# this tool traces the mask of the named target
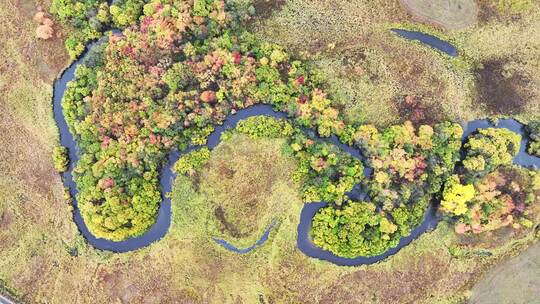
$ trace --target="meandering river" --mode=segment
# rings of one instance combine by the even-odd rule
[[[77,194],[77,187],[73,180],[72,172],[79,158],[77,145],[69,129],[62,110],[61,100],[68,84],[73,78],[77,66],[85,62],[93,47],[106,40],[102,38],[98,41],[89,44],[83,56],[66,69],[54,85],[53,102],[54,117],[59,128],[61,145],[68,147],[70,164],[68,169],[63,175],[64,186],[68,187],[74,204],[74,220],[82,234],[91,245],[98,249],[116,252],[125,252],[135,250],[149,245],[165,236],[171,223],[171,200],[165,194],[171,191],[175,175],[172,170],[172,165],[183,155],[203,146],[192,146],[182,152],[174,151],[170,153],[167,163],[163,168],[160,175],[160,181],[162,198],[155,224],[143,235],[118,242],[96,237],[90,232],[81,215],[76,198]],[[397,246],[378,256],[370,257],[359,257],[352,259],[339,257],[328,251],[316,247],[312,242],[310,237],[311,221],[317,211],[328,204],[324,202],[305,204],[301,212],[298,228],[297,246],[302,252],[311,257],[326,260],[339,265],[356,265],[376,263],[394,254],[427,231],[435,228],[438,222],[436,201],[426,211],[424,219],[420,225],[414,229],[410,235],[402,238]],[[465,127],[463,139],[480,128],[494,127],[505,128],[522,135],[523,139],[519,153],[514,160],[515,164],[528,167],[540,165],[540,159],[526,153],[527,138],[522,124],[512,119],[503,119],[495,126],[487,120],[478,120],[470,122]],[[259,104],[254,106],[241,110],[227,118],[222,125],[216,127],[209,137],[206,145],[209,149],[213,149],[219,144],[223,131],[234,128],[239,121],[254,116],[264,115],[280,119],[288,119],[286,113],[276,111],[268,104]],[[320,140],[330,142],[357,159],[363,162],[366,168],[364,173],[368,178],[373,171],[365,165],[365,160],[359,149],[341,143],[337,137],[321,138],[312,130],[303,131]],[[229,250],[239,253],[247,253],[262,245],[269,237],[271,230],[278,225],[274,220],[258,241],[250,247],[240,249],[223,239],[208,237]],[[358,185],[347,195],[351,198],[358,200],[368,198]]]

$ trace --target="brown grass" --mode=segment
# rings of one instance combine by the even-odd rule
[[[506,70],[504,69],[510,65],[503,60],[489,60],[483,63],[482,67],[476,70],[477,78],[477,94],[481,105],[485,107],[487,112],[492,115],[513,115],[518,114],[526,110],[529,100],[534,98],[533,93],[527,89],[532,81],[518,71]]]

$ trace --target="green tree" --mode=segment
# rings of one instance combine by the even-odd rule
[[[512,163],[513,159],[520,149],[521,136],[507,129],[491,128],[481,129],[477,133],[470,136],[464,146],[466,156],[463,161],[463,165],[466,171],[466,179],[469,181],[480,178],[493,171],[501,165],[508,165]]]
[[[375,205],[363,202],[347,202],[343,207],[339,209],[332,206],[321,208],[315,215],[313,219],[311,234],[315,245],[324,249],[330,251],[339,256],[353,258],[360,256],[372,256],[381,254],[390,248],[396,246],[399,241],[400,236],[397,232],[397,226],[393,223],[383,214],[376,211]]]

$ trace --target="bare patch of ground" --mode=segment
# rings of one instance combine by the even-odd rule
[[[28,189],[33,189],[37,192],[47,197],[51,197],[51,181],[55,180],[59,180],[57,171],[55,171],[51,161],[52,157],[47,148],[40,145],[40,140],[27,130],[24,125],[15,119],[12,113],[0,104],[0,120],[2,123],[0,126],[0,142],[3,142],[0,152],[0,170],[4,172],[10,172],[13,177],[17,177],[22,181],[24,181]]]
[[[224,210],[222,206],[219,206],[215,208],[214,212],[215,216],[219,222],[220,226],[221,232],[227,233],[236,238],[246,237],[249,233],[244,233],[240,232],[238,228],[233,224],[228,221]]]
[[[400,0],[401,4],[416,18],[422,21],[430,22],[448,29],[462,29],[473,25],[476,21],[478,12],[478,8],[474,0]]]
[[[452,276],[452,271],[448,270],[449,261],[444,251],[440,256],[436,254],[427,254],[416,258],[410,261],[410,266],[404,269],[388,272],[374,271],[370,269],[362,270],[343,277],[340,281],[328,289],[329,293],[323,297],[323,302],[328,303],[346,303],[348,299],[353,298],[359,284],[362,290],[372,292],[365,294],[371,296],[372,303],[417,303],[422,300],[430,298],[430,290],[436,289],[439,282],[444,279]],[[457,287],[458,282],[453,282],[454,286],[451,285],[444,287],[450,290]]]
[[[344,110],[348,119],[364,123],[368,122],[380,125],[387,125],[408,120],[418,123],[438,122],[454,115],[453,111],[460,110],[463,106],[464,98],[455,98],[461,91],[449,80],[452,76],[436,53],[428,53],[430,60],[426,60],[426,54],[418,51],[409,45],[404,45],[394,37],[384,38],[386,33],[372,33],[372,35],[358,36],[358,41],[351,43],[357,47],[335,46],[335,59],[321,59],[319,64],[324,73],[328,78],[328,92],[335,101],[344,105]],[[449,106],[451,98],[460,101]]]
[[[480,103],[486,108],[487,112],[493,115],[514,115],[519,114],[526,110],[528,101],[532,97],[527,88],[530,82],[528,78],[517,71],[511,71],[504,69],[508,62],[505,60],[490,60],[483,63],[483,66],[475,71],[477,78],[477,93]]]
[[[6,229],[6,231],[13,222],[13,216],[12,212],[8,209],[4,211],[0,217],[0,228],[2,229]]]
[[[342,45],[352,46],[358,39],[371,31],[373,24],[401,22],[405,20],[410,19],[397,1],[378,0],[370,1],[359,1],[339,0],[335,1],[319,0],[295,0],[286,2],[264,24],[260,24],[256,29],[262,38],[279,43],[295,51],[308,51],[315,53],[324,48],[329,44],[333,43],[337,46]]]
[[[472,290],[472,295],[469,304],[489,304],[494,303],[494,298],[499,303],[526,304],[533,303],[537,303],[540,296],[540,282],[538,279],[540,276],[540,243],[536,243],[518,256],[497,266],[488,272]]]
[[[501,19],[501,15],[500,14],[494,5],[493,1],[487,0],[479,0],[478,3],[479,10],[478,14],[478,18],[479,22],[484,23],[500,20]]]
[[[38,39],[33,35],[22,41],[19,49],[22,56],[30,65],[34,66],[39,73],[41,79],[45,82],[51,82],[66,65],[68,60],[68,57],[63,43],[64,39],[62,29],[59,25],[54,25],[54,31],[58,34],[47,40]],[[12,30],[19,33],[24,32],[23,26],[29,26],[37,28],[38,24],[33,21],[33,17],[39,10],[40,6],[33,1],[25,0],[26,1],[17,0],[15,6],[19,12],[18,16],[19,22]],[[14,0],[9,0],[9,2]]]

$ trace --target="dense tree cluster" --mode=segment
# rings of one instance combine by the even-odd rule
[[[374,169],[373,177],[365,182],[371,202],[347,203],[342,209],[330,206],[319,211],[314,220],[313,236],[315,244],[340,256],[353,257],[360,255],[369,256],[381,254],[388,249],[397,245],[400,237],[410,234],[411,230],[420,223],[431,200],[439,194],[445,181],[453,173],[455,163],[459,160],[461,144],[462,128],[456,123],[441,123],[433,127],[425,125],[416,128],[409,122],[380,130],[371,125],[364,125],[356,128],[348,127],[346,132],[341,134],[342,140],[356,144],[367,158],[367,164]]]
[[[513,225],[516,229],[522,226],[530,228],[532,224],[533,210],[532,205],[538,198],[540,186],[538,171],[519,169],[510,166],[513,159],[520,149],[521,136],[506,129],[487,128],[478,130],[478,132],[469,136],[464,146],[465,154],[462,167],[458,174],[451,176],[446,182],[441,203],[441,211],[456,223],[455,230],[459,233],[471,232],[476,233],[493,230],[503,226]]]
[[[143,6],[151,1],[147,0],[118,0],[114,1],[100,0],[52,0],[50,11],[61,23],[71,29],[65,43],[66,48],[71,58],[75,59],[84,51],[85,45],[88,41],[101,37],[104,32],[112,27],[119,28],[125,28],[138,22],[140,17],[143,13]]]
[[[343,208],[337,208],[330,206],[321,208],[313,218],[312,229],[312,235],[314,244],[339,256],[351,258],[362,256],[372,256],[380,254],[392,247],[395,247],[399,242],[400,235],[396,226],[383,211],[376,211],[375,205],[370,203],[348,201]]]
[[[534,211],[538,209],[534,204],[540,196],[540,174],[536,171],[511,167],[502,167],[490,173],[474,184],[464,184],[456,174],[446,184],[443,194],[443,199],[441,203],[441,211],[456,221],[455,231],[459,233],[464,233],[468,232],[477,233],[494,230],[500,227],[511,225],[515,228],[531,228],[536,215]]]
[[[103,30],[105,30],[109,23],[109,8],[106,0],[53,0],[50,9],[51,13],[63,24],[73,29],[65,41],[66,48],[71,58],[74,59],[80,55],[84,51],[85,43],[91,40],[99,38],[102,34]]]
[[[439,193],[444,182],[453,172],[455,163],[459,160],[459,153],[461,145],[462,128],[458,124],[452,123],[444,123],[438,124],[433,127],[425,125],[415,128],[409,121],[402,125],[392,126],[383,130],[379,130],[373,126],[369,125],[360,126],[353,136],[353,140],[362,150],[368,159],[368,164],[374,169],[373,178],[367,185],[369,194],[373,202],[391,214],[397,224],[402,234],[406,235],[420,222],[427,207],[434,195]]]
[[[518,153],[520,148],[521,136],[507,129],[488,128],[484,129],[479,129],[477,133],[469,136],[464,146],[466,156],[462,163],[465,170],[465,179],[470,182],[482,177],[491,172],[501,165],[508,165],[512,163],[513,159]]]
[[[140,24],[126,28],[122,34],[112,34],[107,43],[86,65],[78,68],[75,81],[69,85],[63,100],[63,106],[67,121],[79,144],[81,157],[74,172],[79,191],[79,206],[90,229],[97,236],[117,240],[144,233],[153,222],[161,198],[159,194],[158,173],[167,153],[173,148],[204,144],[208,135],[231,113],[254,104],[265,102],[296,117],[299,126],[314,128],[322,134],[329,135],[342,129],[344,124],[324,93],[317,89],[319,78],[298,61],[290,61],[287,54],[278,45],[258,44],[252,35],[231,26],[232,22],[239,17],[229,13],[223,1],[189,2],[155,1],[144,5]],[[319,158],[328,157],[323,150]]]
[[[331,143],[317,141],[300,132],[291,137],[290,149],[292,153],[299,161],[297,169],[293,174],[293,179],[297,181],[302,182],[301,193],[303,201],[307,203],[324,201],[327,202],[333,202],[339,205],[344,201],[346,192],[351,191],[354,186],[362,181],[364,177],[363,166],[362,162],[347,154]]]
[[[79,191],[78,200],[81,213],[91,232],[98,237],[120,240],[142,234],[153,224],[161,199],[158,175],[170,150],[204,145],[216,126],[222,123],[228,115],[255,104],[267,103],[292,118],[287,121],[256,117],[240,122],[235,130],[253,137],[284,137],[289,140],[285,151],[298,159],[298,167],[292,177],[301,184],[301,195],[305,202],[325,201],[331,203],[316,216],[313,233],[317,245],[344,256],[380,254],[418,225],[432,198],[443,198],[442,208],[451,218],[468,227],[464,231],[479,231],[474,208],[497,210],[494,203],[475,202],[470,193],[484,193],[477,182],[500,166],[509,164],[519,148],[519,137],[511,132],[492,129],[482,130],[467,140],[463,174],[452,176],[460,155],[462,128],[457,124],[449,122],[415,128],[410,122],[380,130],[371,125],[346,124],[338,107],[321,89],[322,76],[302,62],[293,59],[278,45],[260,42],[240,26],[245,17],[246,8],[215,0],[176,1],[168,0],[137,1],[131,0],[119,1],[110,6],[100,1],[53,0],[53,11],[65,22],[69,22],[82,33],[71,40],[75,41],[72,55],[80,53],[83,41],[98,37],[103,25],[111,23],[124,29],[122,33],[110,34],[107,42],[97,48],[77,70],[75,80],[70,83],[63,99],[64,114],[80,149],[80,158],[73,173]],[[336,135],[343,143],[360,148],[374,172],[372,180],[363,179],[363,163],[333,145],[304,132],[306,128],[314,130],[322,137]],[[188,174],[206,162],[210,156],[208,148],[201,148],[184,156],[175,166],[177,173]],[[349,202],[344,195],[361,181],[367,189],[372,202]],[[503,202],[505,190],[494,197]]]

